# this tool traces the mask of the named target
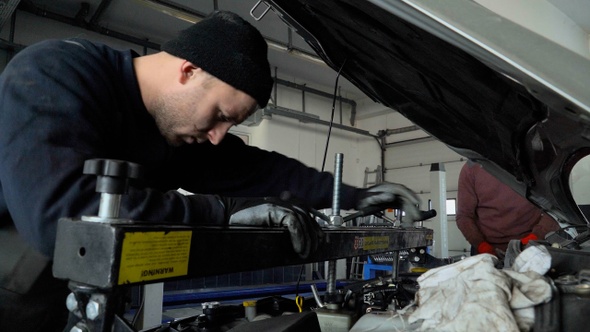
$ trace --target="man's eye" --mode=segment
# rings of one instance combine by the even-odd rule
[[[220,113],[219,114],[218,118],[220,122],[227,122],[231,123],[235,125],[236,124],[236,120],[225,115],[226,114]]]

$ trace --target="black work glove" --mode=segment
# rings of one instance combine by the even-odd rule
[[[411,222],[421,220],[421,215],[418,207],[420,204],[420,198],[411,190],[405,186],[400,184],[384,182],[366,189],[362,189],[358,197],[356,207],[359,211],[369,207],[395,208],[402,209],[405,213],[405,222]]]
[[[323,235],[322,231],[317,223],[306,210],[304,207],[295,205],[290,202],[271,197],[261,198],[233,198],[223,197],[220,200],[224,206],[229,225],[240,226],[286,227],[289,231],[294,251],[302,258],[307,258],[310,254],[316,250]]]

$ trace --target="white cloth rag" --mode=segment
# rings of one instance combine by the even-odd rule
[[[410,315],[409,324],[423,320],[419,331],[450,331],[454,332],[467,331],[528,331],[534,322],[534,305],[548,301],[551,297],[551,287],[541,274],[533,270],[539,265],[521,264],[521,271],[495,269],[497,258],[487,253],[466,258],[456,263],[427,271],[417,279],[420,288],[416,295],[416,303],[419,307]],[[526,254],[539,258],[538,249]],[[541,260],[543,266],[547,265],[545,261]],[[525,254],[530,248],[518,255]],[[544,259],[550,259],[549,253]]]

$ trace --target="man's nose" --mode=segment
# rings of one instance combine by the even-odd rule
[[[232,123],[224,122],[218,124],[209,131],[208,134],[209,141],[214,145],[218,145],[223,139],[226,134],[233,125]]]

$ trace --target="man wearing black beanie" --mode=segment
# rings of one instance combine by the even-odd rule
[[[189,61],[219,79],[244,92],[253,97],[261,108],[265,107],[269,99],[273,83],[267,58],[267,44],[259,32],[250,24],[234,13],[217,11],[210,15],[198,23],[180,32],[177,38],[169,41],[162,45],[162,50],[172,55]]]
[[[51,261],[54,253],[57,221],[64,216],[76,218],[97,213],[99,200],[95,192],[96,177],[82,174],[84,162],[89,159],[102,158],[125,160],[143,165],[145,172],[145,187],[130,187],[127,194],[122,197],[120,217],[145,222],[173,222],[185,224],[246,225],[285,227],[290,231],[294,252],[304,258],[314,251],[318,243],[318,226],[305,210],[277,198],[287,190],[298,202],[318,209],[331,206],[333,177],[285,156],[246,145],[237,137],[226,133],[231,127],[240,123],[258,108],[266,106],[272,87],[266,43],[258,31],[237,15],[227,12],[214,12],[200,22],[181,32],[178,37],[164,44],[161,52],[141,57],[131,50],[119,51],[102,44],[80,39],[49,40],[27,47],[13,58],[0,76],[0,255],[0,331],[62,331],[68,313],[64,304],[68,291],[65,281],[54,279],[51,274]],[[385,184],[366,190],[344,185],[341,194],[341,208],[349,209],[389,203],[404,208],[409,219],[417,218],[419,200],[413,192],[401,185]],[[181,187],[196,194],[183,196],[176,189]]]

